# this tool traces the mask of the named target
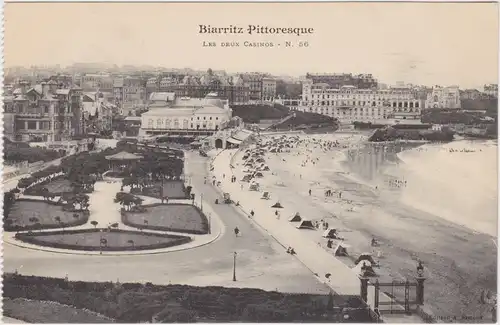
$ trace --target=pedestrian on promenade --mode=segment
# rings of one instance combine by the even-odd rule
[[[250,215],[253,217],[255,213],[253,210],[251,210]]]

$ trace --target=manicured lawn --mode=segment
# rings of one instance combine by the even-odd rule
[[[199,209],[189,204],[155,204],[144,206],[148,211],[143,213],[133,212],[126,212],[122,219],[124,223],[130,226],[148,229],[182,232],[196,234],[206,234],[208,231],[208,223],[207,219]],[[147,224],[143,221],[147,219]]]
[[[75,308],[71,306],[64,305],[54,302],[37,301],[18,298],[15,299],[3,298],[3,312],[5,316],[15,318],[30,323],[113,323],[114,321],[109,318],[90,311]]]
[[[14,204],[9,213],[8,218],[13,222],[9,225],[5,224],[5,229],[21,227],[27,230],[36,228],[35,223],[39,223],[44,229],[57,228],[61,228],[61,225],[54,219],[58,216],[61,220],[61,223],[70,226],[78,225],[86,223],[88,219],[88,214],[83,212],[75,212],[63,211],[62,206],[42,201],[23,199],[19,199]],[[39,220],[35,222],[30,221],[30,218],[36,218]]]
[[[140,250],[163,248],[179,245],[189,242],[191,238],[184,236],[176,236],[159,234],[143,233],[136,231],[113,230],[109,232],[105,230],[102,232],[98,229],[85,229],[87,230],[67,231],[55,231],[29,234],[25,233],[16,234],[16,238],[23,241],[42,246],[47,246],[56,248],[80,250],[93,251],[97,251],[101,250],[101,239],[105,239],[107,243],[102,245],[102,251]],[[131,239],[133,243],[129,242]]]
[[[185,192],[185,187],[183,181],[165,181],[163,187],[163,195],[169,198],[174,199],[183,199],[187,198]],[[153,187],[149,188],[145,188],[141,194],[138,189],[134,189],[131,193],[159,198],[161,197],[161,182],[157,182]]]

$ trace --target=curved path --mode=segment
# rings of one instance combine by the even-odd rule
[[[204,178],[207,174],[208,158],[200,157],[197,152],[188,152],[186,158],[193,188],[204,194],[204,209],[212,209],[213,213],[218,215],[227,229],[239,228],[242,235],[236,238],[232,231],[224,231],[217,241],[207,245],[187,250],[151,255],[109,256],[70,255],[32,250],[14,246],[8,243],[4,244],[4,272],[17,272],[21,274],[64,278],[66,274],[70,280],[94,281],[147,282],[158,284],[166,284],[170,283],[198,285],[211,285],[261,288],[267,290],[278,290],[283,292],[328,293],[329,288],[312,275],[300,262],[285,252],[283,248],[262,231],[254,226],[243,213],[232,205],[214,204],[216,198],[221,198],[220,192],[212,187],[210,183],[204,184]],[[237,252],[236,265],[236,273],[237,281],[232,281],[234,252]]]

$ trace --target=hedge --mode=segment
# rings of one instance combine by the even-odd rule
[[[142,205],[140,206],[146,208],[150,207],[163,206],[184,205],[191,206],[198,211],[202,219],[201,222],[202,226],[204,229],[203,231],[184,229],[172,228],[164,226],[147,225],[143,224],[138,224],[131,222],[128,218],[128,211],[121,210],[121,217],[122,223],[128,226],[136,228],[147,229],[152,230],[184,233],[188,234],[203,235],[208,233],[209,229],[208,220],[204,213],[196,206],[188,204],[178,203],[173,204],[163,203],[153,203],[155,204]]]
[[[57,202],[49,201],[45,201],[33,199],[22,198],[20,199],[16,199],[15,202],[29,201],[30,202],[43,202],[49,204],[49,205],[60,206],[63,211],[69,213],[79,213],[83,214],[83,218],[75,219],[71,222],[65,223],[56,223],[55,220],[53,224],[41,224],[40,226],[36,226],[35,224],[23,226],[14,226],[8,225],[5,221],[3,226],[5,231],[26,231],[54,229],[62,228],[79,226],[87,223],[90,215],[90,212],[86,210],[65,210],[63,204]]]
[[[167,248],[184,244],[189,243],[192,239],[186,236],[146,233],[117,229],[108,229],[110,232],[127,234],[128,233],[139,234],[143,236],[169,238],[178,239],[171,242],[151,244],[152,245],[115,247],[100,247],[80,245],[76,245],[61,243],[49,243],[37,240],[37,237],[44,236],[68,234],[77,234],[95,232],[99,232],[99,229],[78,229],[80,230],[52,231],[37,233],[19,233],[15,235],[16,239],[32,244],[48,247],[73,250],[94,251],[132,251],[149,250]]]
[[[122,283],[69,281],[62,279],[12,274],[5,273],[3,284],[4,297],[54,301],[82,309],[87,309],[114,319],[121,323],[138,323],[151,322],[154,318],[159,321],[176,320],[170,317],[166,319],[163,311],[167,308],[182,312],[194,312],[194,320],[200,322],[249,322],[258,319],[262,322],[345,322],[343,315],[348,313],[350,317],[349,322],[373,322],[365,304],[356,296],[297,294],[283,293],[250,288],[230,288],[213,286],[203,287],[184,285],[154,285],[150,283]],[[331,300],[333,307],[328,305]]]

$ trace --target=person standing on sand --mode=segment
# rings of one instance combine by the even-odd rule
[[[310,197],[312,192],[311,189],[309,189],[309,195]]]

